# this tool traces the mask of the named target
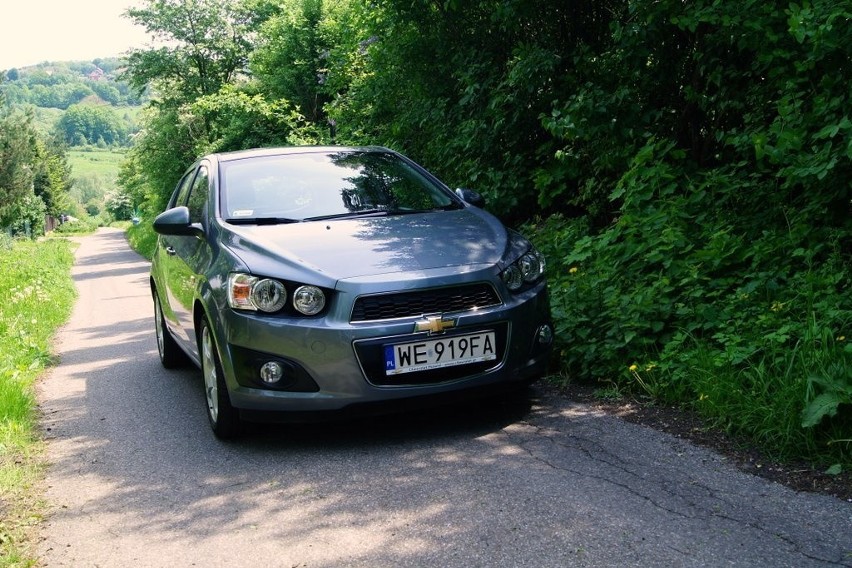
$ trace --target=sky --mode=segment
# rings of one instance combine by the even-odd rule
[[[128,19],[121,16],[128,8],[140,5],[140,0],[3,0],[0,34],[0,70],[24,67],[47,61],[82,61],[121,55],[130,48],[144,46],[149,39],[142,28],[136,26]]]

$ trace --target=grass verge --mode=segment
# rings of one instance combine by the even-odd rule
[[[72,244],[66,240],[50,239],[39,242],[1,240],[0,245],[0,288],[6,291],[7,301],[0,303],[0,568],[34,566],[34,537],[42,516],[42,506],[35,491],[43,472],[43,446],[39,432],[34,383],[45,368],[53,363],[51,341],[57,328],[69,318],[75,297],[75,288],[69,272],[73,261]]]
[[[126,232],[130,246],[139,254],[150,260],[156,247],[157,235],[154,231],[150,220],[143,219],[140,223],[128,227]]]

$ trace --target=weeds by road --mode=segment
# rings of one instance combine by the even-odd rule
[[[74,260],[70,241],[53,239],[40,242],[14,241],[4,238],[0,242],[0,289],[5,291],[6,300],[0,303],[0,567],[32,566],[31,537],[40,520],[40,506],[36,487],[42,472],[42,445],[39,434],[33,383],[45,368],[53,363],[50,342],[57,328],[67,320],[73,306],[75,291],[69,270]]]

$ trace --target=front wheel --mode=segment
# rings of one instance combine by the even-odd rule
[[[231,404],[220,360],[213,335],[208,320],[204,317],[199,331],[201,352],[201,368],[204,380],[204,386],[208,419],[215,436],[224,439],[233,438],[242,431],[238,411]]]
[[[155,330],[159,356],[163,367],[170,369],[179,367],[185,364],[188,360],[185,354],[178,345],[166,326],[161,304],[156,290],[153,291],[154,308]]]

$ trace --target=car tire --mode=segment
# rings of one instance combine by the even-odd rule
[[[155,328],[158,351],[161,363],[167,369],[177,368],[186,364],[188,360],[185,354],[174,339],[166,326],[161,304],[156,290],[153,291],[154,309]]]
[[[199,332],[199,340],[202,375],[204,380],[204,389],[208,420],[215,435],[222,439],[229,439],[238,435],[242,430],[238,410],[231,405],[230,399],[215,341],[210,325],[206,317],[202,317]]]

